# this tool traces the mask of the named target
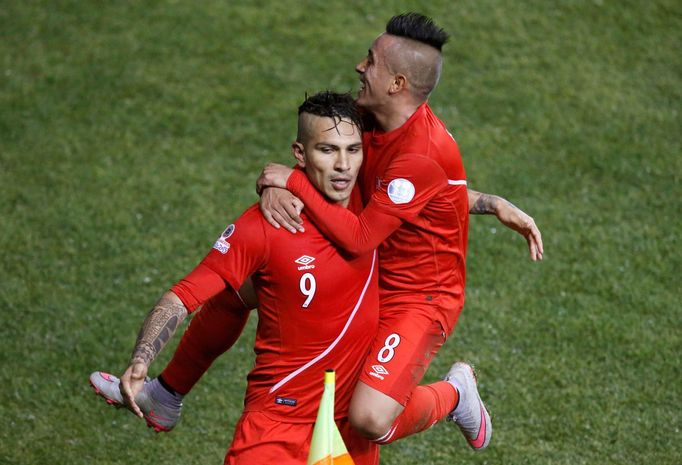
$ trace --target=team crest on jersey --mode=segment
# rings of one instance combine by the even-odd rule
[[[404,204],[410,202],[413,198],[415,194],[415,187],[409,180],[402,178],[398,178],[391,181],[388,186],[387,191],[390,200],[395,204]]]
[[[298,270],[303,270],[314,269],[316,266],[311,264],[315,259],[316,258],[305,255],[302,255],[302,256],[295,260],[294,259],[295,263],[299,264]]]
[[[213,248],[224,254],[228,252],[230,248],[230,243],[226,240],[233,234],[235,230],[235,224],[230,224],[224,231],[214,245]]]
[[[230,224],[224,231],[221,236],[222,239],[227,239],[233,234],[235,230],[235,226],[234,224]]]

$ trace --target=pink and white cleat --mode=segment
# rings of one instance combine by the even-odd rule
[[[469,364],[462,362],[457,362],[452,367],[444,379],[455,387],[459,394],[459,401],[454,410],[447,416],[447,420],[455,422],[471,447],[475,450],[484,450],[488,445],[492,435],[492,425],[489,414],[480,398],[477,387],[477,380],[473,369]]]
[[[173,429],[179,420],[182,406],[182,402],[176,399],[161,386],[157,379],[145,381],[143,389],[137,395],[135,401],[140,408],[147,424],[157,432],[167,432]],[[120,390],[120,379],[108,373],[96,371],[91,374],[89,381],[95,392],[109,404],[118,408],[125,407]],[[165,397],[165,402],[158,398]]]

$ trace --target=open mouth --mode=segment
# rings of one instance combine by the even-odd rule
[[[331,180],[332,187],[337,191],[343,191],[348,189],[351,184],[351,179],[345,178],[335,178]]]

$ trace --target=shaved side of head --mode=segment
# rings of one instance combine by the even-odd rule
[[[414,97],[420,100],[426,100],[438,83],[442,67],[442,48],[449,38],[448,34],[434,23],[432,19],[418,13],[412,12],[392,17],[386,25],[386,34],[395,39],[387,51],[387,63],[391,71],[395,74],[403,74],[408,82],[408,89]]]
[[[442,55],[437,49],[429,45],[404,37],[393,36],[393,43],[387,48],[386,55],[387,64],[392,74],[403,74],[408,82],[408,88],[413,95],[421,100],[426,100],[439,82],[442,68]]]
[[[307,112],[303,112],[298,115],[298,129],[297,136],[296,140],[304,144],[306,144],[310,138],[313,125],[313,121],[317,116]]]

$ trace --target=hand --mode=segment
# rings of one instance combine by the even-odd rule
[[[269,187],[264,189],[261,195],[260,206],[261,211],[266,220],[274,227],[279,229],[280,225],[292,233],[301,232],[305,232],[300,214],[304,206],[303,202],[288,191],[289,190],[273,187]]]
[[[143,414],[139,407],[135,402],[135,397],[142,389],[147,375],[148,367],[144,363],[138,362],[131,364],[120,378],[120,389],[124,403],[131,411],[139,417],[143,419]]]
[[[500,202],[496,211],[497,218],[501,223],[524,236],[528,244],[531,261],[538,261],[543,259],[543,246],[541,234],[532,217],[527,214],[509,202],[503,201]]]
[[[286,166],[274,163],[268,163],[262,171],[257,181],[256,189],[260,195],[265,187],[276,187],[286,189],[286,185],[289,177],[293,171],[293,169]]]

